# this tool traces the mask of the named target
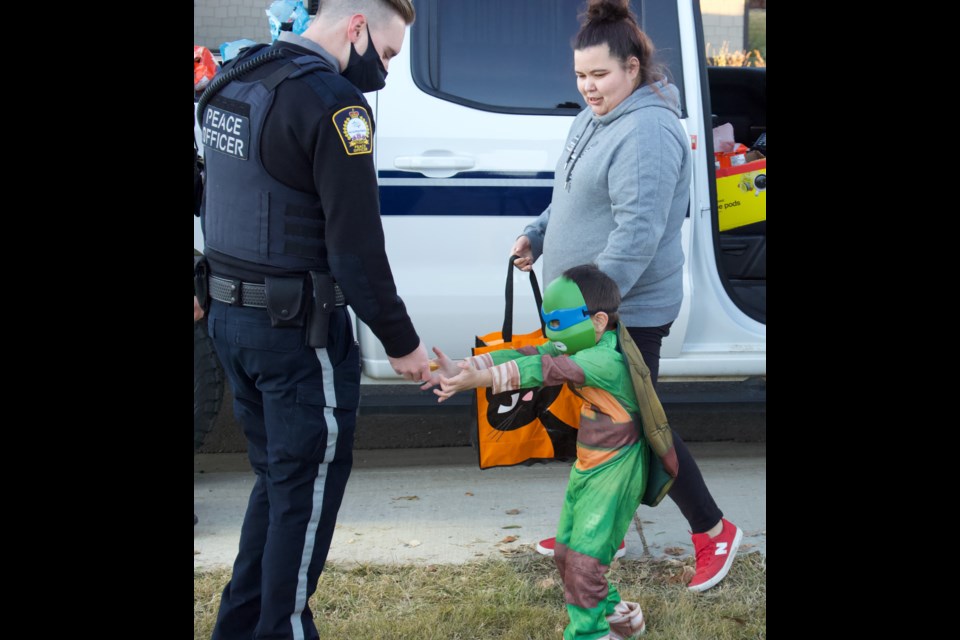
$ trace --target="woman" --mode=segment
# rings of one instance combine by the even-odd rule
[[[678,315],[683,297],[681,227],[688,208],[692,163],[688,137],[680,123],[679,92],[654,65],[652,42],[639,28],[626,0],[591,0],[582,26],[574,41],[574,65],[578,89],[588,105],[573,121],[565,149],[557,164],[551,203],[513,244],[514,265],[527,272],[542,254],[544,281],[551,282],[571,266],[592,262],[617,282],[622,296],[620,316],[641,352],[656,384],[662,340]],[[743,533],[723,517],[704,482],[698,466],[677,432],[672,433],[680,464],[678,476],[669,494],[689,523],[696,554],[696,572],[687,588],[701,592],[717,584],[728,573]],[[552,556],[555,539],[542,540],[537,549]]]

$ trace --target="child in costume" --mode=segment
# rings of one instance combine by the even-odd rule
[[[454,362],[434,347],[440,370],[431,381],[441,387],[433,391],[443,401],[458,392],[488,386],[496,393],[530,387],[569,384],[584,401],[577,441],[577,461],[572,468],[559,521],[554,559],[564,585],[564,596],[570,620],[564,632],[564,640],[622,640],[643,634],[646,625],[639,603],[622,600],[617,588],[605,576],[644,494],[650,453],[641,428],[638,404],[625,358],[617,347],[617,326],[620,294],[616,283],[592,264],[570,268],[545,288],[541,312],[549,342],[536,347],[495,351]]]

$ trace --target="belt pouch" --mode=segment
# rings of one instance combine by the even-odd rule
[[[208,261],[204,255],[195,256],[194,265],[194,278],[195,294],[202,309],[205,315],[209,313],[210,302],[208,286],[209,268]]]
[[[307,346],[314,348],[326,348],[330,316],[335,306],[335,297],[334,282],[331,274],[314,271],[309,271],[310,279],[312,284],[313,302],[308,323],[307,338]]]
[[[304,323],[306,306],[305,280],[301,277],[291,277],[265,276],[265,288],[266,308],[271,321],[271,326],[279,328],[288,327],[302,327]]]

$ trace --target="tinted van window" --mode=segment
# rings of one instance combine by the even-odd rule
[[[572,40],[579,28],[578,14],[587,6],[584,0],[483,0],[419,0],[417,4],[417,18],[411,30],[411,54],[413,78],[420,89],[431,95],[478,109],[500,112],[569,115],[585,107],[577,88],[573,67]],[[679,48],[679,32],[675,1],[649,0],[630,3],[644,30],[653,40],[662,62],[678,70],[669,75],[683,93]],[[647,8],[649,19],[645,21],[642,6]]]

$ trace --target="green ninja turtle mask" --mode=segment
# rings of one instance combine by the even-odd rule
[[[541,313],[546,329],[546,337],[555,343],[560,351],[570,355],[596,344],[596,333],[584,298],[578,285],[562,275],[549,284],[544,292]]]

